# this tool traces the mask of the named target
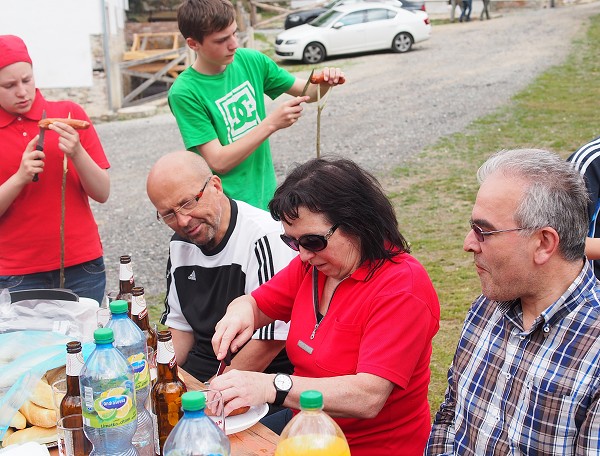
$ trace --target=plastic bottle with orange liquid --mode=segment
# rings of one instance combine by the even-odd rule
[[[312,390],[301,392],[300,399],[300,406],[301,410],[286,426],[281,434],[279,442],[274,456],[350,456],[349,446],[342,431],[335,421],[323,411],[323,397],[320,392]]]

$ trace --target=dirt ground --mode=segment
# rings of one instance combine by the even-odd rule
[[[512,96],[548,68],[562,62],[570,50],[572,39],[584,31],[589,16],[600,13],[600,2],[581,5],[518,11],[495,16],[492,20],[434,26],[431,40],[415,45],[413,51],[405,54],[382,53],[325,61],[328,66],[339,66],[344,69],[348,82],[332,91],[322,115],[321,146],[323,154],[337,154],[350,158],[382,177],[409,157],[413,156],[442,137],[465,129],[472,120],[490,113],[509,102]],[[136,280],[151,294],[163,293],[165,288],[164,274],[170,230],[156,222],[153,208],[145,194],[145,181],[148,170],[157,158],[167,152],[183,147],[173,116],[169,112],[149,118],[106,123],[96,126],[111,163],[112,195],[106,204],[93,206],[104,246],[109,291],[118,287],[118,259],[121,254],[132,253]],[[282,180],[291,165],[315,157],[316,107],[309,104],[297,125],[272,135],[271,146],[278,178]],[[271,108],[287,96],[267,104]]]

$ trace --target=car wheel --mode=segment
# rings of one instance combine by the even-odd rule
[[[408,52],[412,48],[413,40],[412,36],[406,32],[401,32],[394,37],[392,44],[392,49],[394,52],[401,53]]]
[[[305,48],[303,52],[303,62],[309,64],[314,64],[322,62],[326,56],[326,52],[324,47],[322,44],[315,42],[310,42]]]

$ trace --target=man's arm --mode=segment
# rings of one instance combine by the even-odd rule
[[[317,85],[313,84],[310,85],[305,96],[301,96],[307,79],[297,78],[291,88],[286,92],[294,97],[281,104],[253,129],[241,138],[228,145],[222,145],[217,138],[207,143],[197,146],[197,150],[207,162],[211,169],[220,174],[226,173],[241,163],[275,132],[281,129],[288,128],[298,121],[303,111],[302,103],[317,101]],[[322,98],[331,87],[337,85],[344,73],[338,68],[326,68],[322,70],[326,80],[320,84],[320,93]]]
[[[187,358],[189,352],[193,346],[194,342],[194,337],[193,332],[189,332],[178,330],[173,328],[169,328],[172,334],[172,338],[177,364],[181,366],[186,362]]]
[[[445,395],[445,399],[435,417],[425,451],[425,456],[449,456],[453,455],[453,448],[455,433],[454,425],[455,419],[456,395],[453,379],[453,366],[451,366],[448,372],[448,387]]]
[[[322,70],[324,77],[324,82],[317,84],[310,84],[306,93],[310,97],[309,104],[318,100],[318,90],[320,90],[320,97],[323,98],[330,88],[340,83],[341,79],[344,75],[340,68],[326,67]],[[293,96],[301,96],[307,81],[307,79],[296,78],[296,80],[290,89],[285,93],[287,93]]]
[[[240,164],[248,157],[265,141],[274,133],[279,130],[293,125],[300,117],[303,109],[301,105],[309,99],[306,95],[305,97],[296,97],[283,103],[256,126],[241,138],[227,145],[222,145],[218,138],[196,147],[198,151],[206,161],[211,169],[220,174],[224,174]]]

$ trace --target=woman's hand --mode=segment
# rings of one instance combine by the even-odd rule
[[[222,360],[226,355],[229,348],[234,353],[238,351],[252,336],[255,329],[255,310],[258,311],[254,298],[250,295],[244,295],[237,298],[230,303],[226,313],[223,318],[219,321],[215,327],[215,333],[212,339],[212,346],[218,360]]]
[[[83,152],[86,153],[80,141],[79,133],[72,127],[62,122],[56,122],[47,127],[51,130],[56,132],[59,136],[58,143],[59,149],[73,160],[78,155]]]
[[[256,372],[244,371],[240,371],[234,369],[212,379],[210,383],[210,388],[215,389],[221,392],[225,406],[225,417],[234,410],[240,407],[258,405],[274,401],[275,392],[273,384],[273,375]]]
[[[35,174],[39,174],[43,172],[45,153],[41,151],[36,150],[36,145],[40,135],[36,135],[27,145],[26,149],[23,153],[21,162],[18,170],[16,174],[17,179],[23,184],[27,184],[31,182]]]

